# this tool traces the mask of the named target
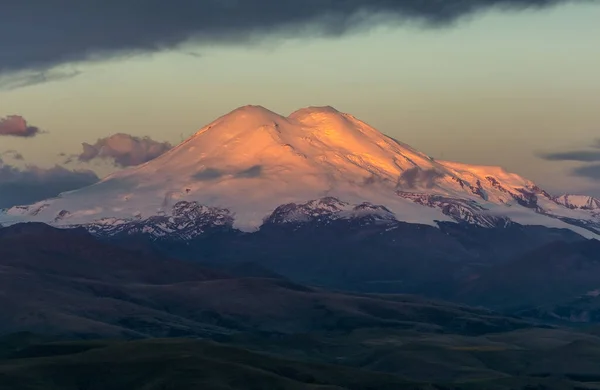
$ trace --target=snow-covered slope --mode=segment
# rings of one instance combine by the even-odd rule
[[[574,195],[566,194],[555,198],[556,202],[567,207],[571,209],[576,209],[589,210],[597,212],[600,212],[600,199],[591,196],[581,195]]]
[[[115,173],[95,185],[28,206],[10,208],[0,218],[0,224],[23,220],[45,221],[56,225],[85,225],[100,233],[149,229],[157,235],[177,234],[191,225],[229,225],[244,231],[256,230],[285,205],[294,212],[287,213],[285,218],[295,217],[300,221],[315,215],[326,205],[336,208],[335,216],[363,216],[369,213],[382,215],[384,220],[392,215],[399,221],[435,225],[439,221],[460,221],[491,227],[513,222],[571,229],[589,237],[595,237],[595,227],[600,228],[600,220],[586,210],[577,210],[558,202],[531,182],[497,167],[475,166],[435,160],[409,146],[384,135],[360,120],[329,107],[312,107],[299,110],[285,117],[258,106],[246,106],[235,110],[198,131],[194,136],[153,161]],[[204,229],[197,228],[184,235],[200,234]]]

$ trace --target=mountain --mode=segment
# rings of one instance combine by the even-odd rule
[[[27,223],[14,225],[0,229],[0,261],[6,273],[20,270],[24,274],[34,272],[48,278],[54,277],[96,281],[104,283],[163,283],[163,284],[202,280],[210,280],[227,277],[225,272],[208,269],[186,262],[175,262],[153,251],[131,250],[99,241],[83,229],[59,229],[40,223]]]
[[[459,300],[470,303],[499,309],[515,311],[525,310],[530,315],[538,311],[537,307],[544,307],[547,312],[551,306],[561,307],[563,312],[567,311],[567,303],[571,301],[574,306],[581,306],[582,302],[591,303],[597,302],[596,296],[600,290],[600,240],[587,240],[567,243],[563,241],[554,242],[527,252],[506,263],[500,264],[478,273],[472,274],[468,283],[457,291]],[[562,317],[566,319],[570,318],[574,321],[588,317],[588,321],[596,321],[600,319],[597,314],[591,317],[580,309],[580,316],[555,314],[554,319]],[[547,313],[540,315],[550,320],[551,316]]]
[[[600,337],[582,331],[546,326],[489,310],[408,295],[344,293],[293,283],[250,263],[234,269],[238,274],[259,274],[255,277],[233,276],[192,263],[166,258],[136,241],[127,248],[92,236],[83,229],[60,229],[37,223],[26,223],[0,228],[0,389],[264,389],[456,389],[592,389],[600,377],[597,361],[600,357]]]
[[[600,199],[591,196],[581,195],[572,195],[566,194],[555,198],[556,202],[567,207],[571,209],[590,210],[596,212],[600,211]]]
[[[573,294],[569,297],[563,299],[537,306],[531,307],[518,311],[520,315],[530,318],[535,318],[547,321],[578,324],[596,324],[600,322],[600,289],[592,289],[581,295]]]
[[[235,110],[204,127],[190,138],[163,155],[145,164],[120,171],[89,187],[62,194],[57,198],[5,210],[0,217],[0,223],[7,225],[21,221],[39,221],[61,226],[83,226],[96,235],[143,234],[157,239],[166,237],[188,240],[215,229],[249,232],[258,230],[265,223],[305,222],[347,219],[383,225],[397,221],[438,227],[441,222],[465,223],[488,228],[503,228],[510,224],[535,225],[571,230],[588,238],[599,237],[600,219],[593,211],[553,197],[532,182],[498,167],[478,166],[436,160],[383,134],[357,118],[328,107],[312,107],[299,110],[285,117],[258,106],[246,106]]]
[[[83,230],[59,229],[40,224],[18,224],[0,230],[0,334],[23,331],[65,335],[84,338],[97,337],[173,337],[182,336],[221,337],[241,332],[284,334],[334,330],[344,332],[362,328],[377,327],[396,329],[427,329],[432,332],[447,331],[463,334],[477,334],[531,327],[530,323],[489,311],[417,297],[401,295],[347,294],[297,284],[276,276],[241,277],[206,268],[194,263],[165,258],[151,252],[127,249],[101,241]]]
[[[156,250],[174,258],[183,259],[222,269],[233,268],[242,263],[252,262],[296,282],[328,288],[375,293],[403,293],[420,294],[443,299],[455,292],[456,285],[497,265],[508,262],[542,246],[555,242],[570,242],[589,241],[569,230],[550,229],[538,226],[524,226],[513,224],[496,230],[475,225],[444,222],[437,227],[394,221],[383,224],[367,219],[336,219],[325,214],[309,222],[281,223],[277,220],[265,223],[258,232],[242,233],[234,231],[209,231],[191,240],[150,239],[142,235],[126,234],[104,239],[121,245],[139,239]]]

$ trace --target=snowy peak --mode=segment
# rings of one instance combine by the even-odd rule
[[[600,199],[591,196],[581,195],[572,195],[566,194],[555,198],[556,202],[569,208],[572,209],[591,210],[596,211],[600,210]]]
[[[122,170],[89,187],[29,206],[15,207],[0,217],[0,223],[13,223],[19,220],[34,220],[60,225],[85,225],[109,232],[115,224],[131,232],[145,229],[163,234],[184,229],[186,238],[205,230],[209,225],[226,226],[246,231],[256,230],[267,221],[294,221],[341,218],[364,218],[367,213],[378,220],[395,218],[399,221],[437,226],[440,221],[468,223],[488,227],[504,226],[510,222],[566,228],[595,237],[600,230],[600,220],[590,211],[600,203],[567,197],[555,199],[527,179],[498,167],[482,166],[435,160],[407,145],[383,134],[363,121],[330,107],[309,107],[298,110],[286,117],[259,106],[243,106],[203,127],[190,138],[163,155],[142,165]],[[182,205],[194,208],[193,221],[185,219],[188,212],[181,212]],[[152,228],[139,226],[145,223],[153,223]]]
[[[328,224],[334,221],[343,219],[358,221],[363,224],[369,224],[375,222],[397,222],[393,213],[383,206],[374,205],[369,203],[365,203],[358,205],[352,205],[332,197],[319,199],[310,201],[303,204],[297,204],[293,203],[280,206],[265,220],[265,224],[281,225],[288,224],[301,224],[306,222],[310,222],[314,224]]]
[[[435,163],[427,156],[382,134],[373,128],[349,115],[341,113],[330,107],[312,107],[296,111],[286,118],[259,106],[243,106],[218,119],[200,130],[191,138],[157,159],[139,168],[118,173],[115,177],[152,176],[163,173],[161,179],[176,173],[181,177],[203,180],[214,179],[226,180],[248,178],[247,173],[255,173],[254,178],[271,178],[282,179],[283,175],[297,176],[297,180],[310,180],[313,186],[330,187],[340,183],[361,182],[375,175],[383,182],[395,183],[402,172],[416,167],[445,171],[444,167]]]

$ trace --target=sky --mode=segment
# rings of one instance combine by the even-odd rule
[[[457,1],[455,7],[437,6],[438,2],[409,0],[364,2],[375,9],[361,8],[360,0],[348,1],[357,9],[322,11],[331,4],[309,0],[299,9],[296,1],[251,0],[246,3],[225,2],[231,9],[221,10],[213,0],[205,0],[200,19],[192,19],[194,8],[189,0],[175,0],[191,15],[156,9],[158,1],[136,15],[147,22],[131,25],[127,12],[101,5],[95,14],[77,6],[70,13],[58,7],[44,9],[53,1],[40,2],[38,13],[26,13],[13,3],[0,19],[0,76],[0,125],[0,208],[25,201],[19,194],[27,191],[26,202],[49,196],[54,192],[90,184],[108,173],[158,156],[216,118],[242,105],[257,104],[286,115],[302,107],[328,105],[353,115],[389,135],[436,158],[475,164],[498,165],[532,180],[552,193],[587,193],[600,196],[600,44],[600,5],[594,1],[495,0]],[[547,7],[503,10],[486,8],[491,1],[506,6],[557,3]],[[15,33],[17,24],[30,23],[24,32]],[[156,19],[155,11],[167,16]]]

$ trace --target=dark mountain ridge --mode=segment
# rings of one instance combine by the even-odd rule
[[[213,337],[249,330],[280,333],[298,332],[319,329],[351,329],[368,326],[405,329],[425,327],[434,331],[452,330],[458,332],[476,333],[531,326],[515,318],[508,318],[484,309],[475,309],[408,296],[347,294],[301,285],[273,275],[269,278],[231,276],[221,270],[209,269],[198,264],[154,255],[152,250],[140,252],[101,241],[80,230],[61,230],[36,224],[23,224],[0,230],[0,304],[4,308],[0,314],[0,333],[27,330],[49,333],[58,332],[86,337],[95,335],[137,337],[179,335]]]

